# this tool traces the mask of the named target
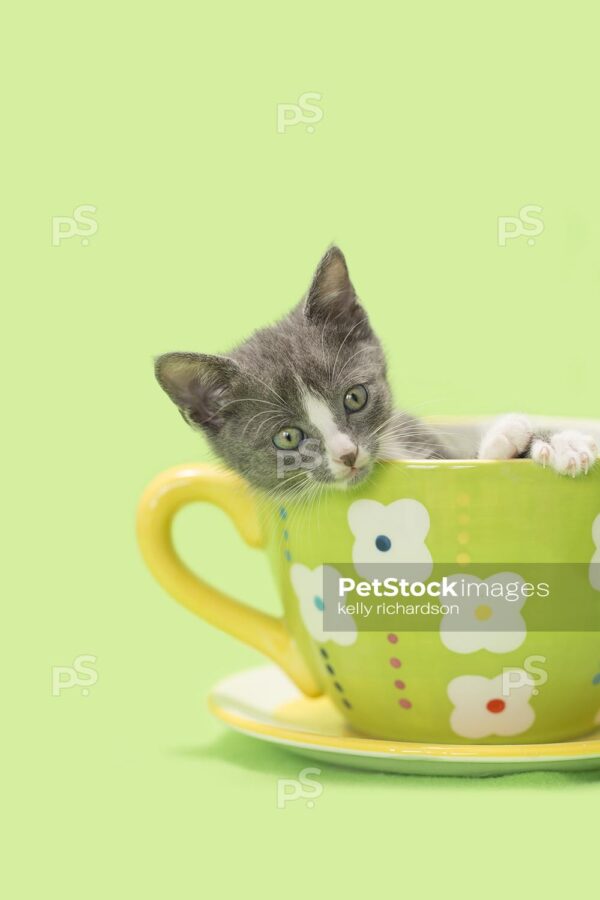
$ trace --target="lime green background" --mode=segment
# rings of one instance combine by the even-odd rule
[[[354,890],[439,892],[469,883],[495,897],[535,884],[544,894],[562,893],[596,869],[598,781],[595,775],[516,778],[480,783],[365,775],[323,768],[323,794],[312,810],[300,802],[276,809],[277,777],[297,777],[302,760],[227,732],[207,714],[204,697],[214,680],[259,661],[257,655],[193,619],[166,598],[140,564],[132,535],[135,502],[146,480],[167,465],[204,456],[205,449],[152,382],[151,355],[173,349],[220,351],[285,311],[300,296],[323,249],[335,239],[347,254],[354,281],[388,347],[397,399],[421,414],[522,410],[599,416],[597,373],[600,280],[597,91],[597,15],[591,2],[551,8],[542,2],[400,4],[373,2],[359,12],[346,4],[62,3],[21,3],[5,13],[3,27],[3,293],[6,547],[4,687],[9,703],[3,808],[9,825],[4,867],[12,897],[194,896],[204,887],[300,897],[350,879]],[[235,544],[231,526],[214,511],[192,510],[178,524],[182,545],[209,577],[269,610],[277,607],[265,560]],[[86,652],[97,656],[98,680],[86,698],[76,688],[51,696],[51,668]],[[499,248],[496,221],[528,204],[543,206],[544,231],[531,247],[523,237]],[[84,247],[77,237],[51,246],[51,220],[84,203],[97,206],[98,231]],[[302,125],[276,132],[277,102],[293,103],[307,90],[321,93],[323,117],[311,135]]]

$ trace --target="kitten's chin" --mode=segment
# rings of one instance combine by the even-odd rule
[[[343,474],[337,477],[331,482],[331,486],[336,489],[342,491],[354,488],[359,484],[367,477],[371,470],[371,466],[365,465],[358,469],[354,470],[348,470],[348,474]]]

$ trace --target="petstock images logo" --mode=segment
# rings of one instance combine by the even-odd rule
[[[458,571],[455,563],[435,564],[427,578],[423,578],[423,567],[421,563],[360,564],[358,573],[354,564],[334,563],[323,566],[323,629],[329,632],[360,631],[441,631],[448,646],[469,644],[469,635],[489,634],[490,647],[501,651],[506,635],[540,631],[580,632],[600,631],[600,599],[595,576],[589,564],[471,564]]]

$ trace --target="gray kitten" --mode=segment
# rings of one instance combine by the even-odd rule
[[[202,431],[219,457],[257,488],[288,496],[303,492],[310,483],[350,488],[365,479],[378,461],[394,458],[429,459],[476,455],[476,438],[469,436],[465,445],[447,433],[443,436],[405,412],[394,411],[383,349],[353,288],[343,254],[334,246],[322,258],[305,299],[276,324],[259,330],[225,356],[190,353],[168,353],[156,360],[156,378],[190,425]],[[537,437],[525,416],[506,416],[484,433],[479,454],[486,459],[530,455],[539,462],[576,475],[593,464],[597,455],[592,439],[573,431],[561,434],[576,437],[574,448],[570,437],[557,448],[553,444],[556,438]]]

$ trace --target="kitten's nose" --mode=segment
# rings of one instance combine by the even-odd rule
[[[357,448],[344,454],[340,456],[340,461],[349,467],[353,466],[357,458],[358,452],[358,448]]]

